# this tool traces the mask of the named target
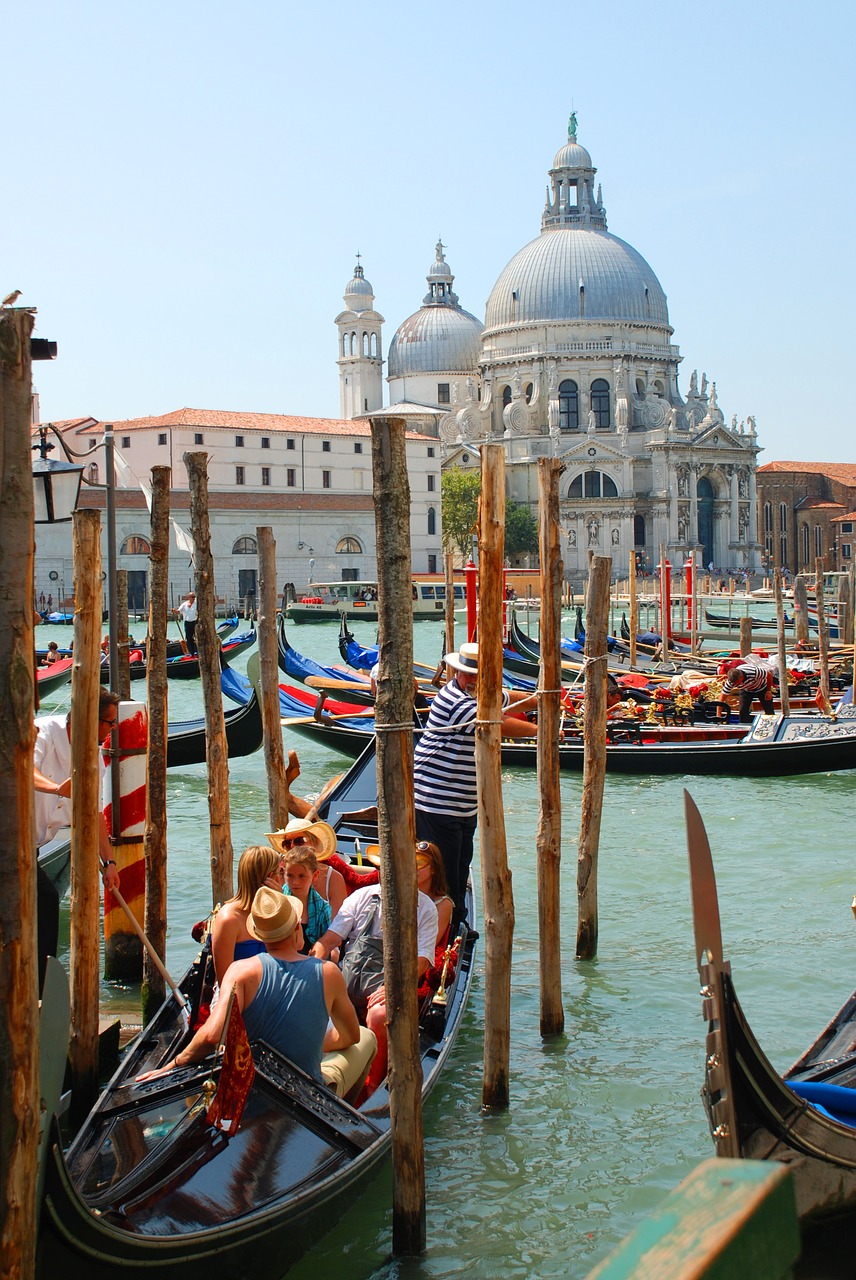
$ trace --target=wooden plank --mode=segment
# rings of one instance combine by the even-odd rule
[[[780,1163],[731,1159],[709,1159],[698,1166],[640,1225],[590,1273],[587,1280],[639,1280],[650,1276],[662,1280],[727,1280],[737,1277],[749,1277],[753,1280],[785,1280],[800,1252],[800,1240],[793,1185],[789,1170]]]

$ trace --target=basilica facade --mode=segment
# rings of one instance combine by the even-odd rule
[[[539,235],[520,250],[502,270],[487,301],[484,323],[461,307],[443,245],[438,242],[421,308],[400,325],[390,344],[387,363],[388,409],[405,408],[410,419],[425,411],[420,430],[438,433],[443,467],[478,465],[478,450],[484,442],[502,442],[506,450],[508,495],[537,512],[537,460],[546,456],[561,459],[560,514],[563,559],[568,573],[585,573],[590,552],[612,555],[617,574],[623,575],[633,555],[640,566],[654,567],[662,544],[670,561],[679,566],[693,550],[705,566],[738,570],[758,568],[756,469],[759,450],[754,418],[726,421],[714,382],[693,372],[685,395],[679,390],[680,351],[674,342],[665,293],[649,264],[632,246],[609,232],[603,195],[589,151],[577,141],[577,118],[572,114],[567,141],[553,158]],[[380,321],[371,287],[359,265],[345,295],[347,310],[339,315],[342,417],[381,408]]]

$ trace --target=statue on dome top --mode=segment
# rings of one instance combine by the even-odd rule
[[[694,396],[698,394],[698,381],[697,370],[693,370],[690,380],[690,394]]]
[[[577,128],[577,117],[576,112],[572,110],[569,117],[568,128],[568,137],[569,141],[576,142]]]

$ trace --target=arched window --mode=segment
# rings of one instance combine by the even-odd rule
[[[597,498],[618,497],[618,490],[616,484],[609,476],[598,471],[587,471],[576,476],[570,486],[567,497],[576,498]]]
[[[645,518],[638,514],[634,516],[634,546],[637,548],[644,548],[646,544],[646,531]]]
[[[363,549],[359,541],[355,537],[347,536],[339,541],[336,547],[336,554],[362,554]]]
[[[123,542],[120,548],[120,554],[127,555],[149,555],[151,552],[151,547],[149,541],[144,537],[140,535],[129,535]]]
[[[603,379],[596,379],[591,386],[591,406],[595,416],[595,424],[597,428],[609,428],[611,423],[610,402],[610,393],[609,384]]]
[[[575,431],[579,429],[579,406],[578,387],[575,381],[565,380],[559,384],[559,421],[560,431]]]
[[[429,507],[427,515],[427,531],[429,535],[436,535],[436,512],[434,507]]]
[[[373,333],[371,336],[371,356],[377,358],[379,354],[378,337],[377,333]]]
[[[98,462],[93,461],[86,467],[87,479],[90,484],[97,484],[99,475]]]
[[[510,385],[506,385],[503,390],[502,397],[502,404],[504,408],[511,404],[512,398],[512,390]]]
[[[350,355],[355,355],[357,351],[357,337],[356,333],[352,332],[350,336]]]
[[[527,383],[524,391],[524,395],[526,403],[529,404],[531,403],[534,388],[532,383]]]
[[[803,523],[801,527],[802,555],[802,562],[804,567],[808,567],[810,562],[810,540],[809,527],[807,523]]]
[[[348,355],[348,335],[343,333],[342,338],[342,356],[345,357]]]
[[[766,501],[763,506],[763,522],[765,535],[769,535],[772,533],[773,523],[772,504]],[[767,537],[766,541],[769,541],[769,537]]]
[[[254,555],[258,553],[258,546],[256,538],[248,534],[237,539],[232,548],[232,554],[239,555]]]
[[[367,332],[363,332],[362,337],[362,354],[364,357],[369,355],[369,340]]]

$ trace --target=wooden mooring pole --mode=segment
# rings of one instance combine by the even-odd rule
[[[631,552],[629,563],[629,590],[630,660],[630,668],[635,668],[637,660],[638,605],[637,604],[637,565],[635,552]]]
[[[504,555],[505,487],[505,454],[503,445],[495,443],[482,446],[479,521],[479,667],[475,753],[478,794],[478,815],[485,944],[485,1025],[482,1106],[502,1109],[508,1107],[510,1084],[510,986],[514,915],[511,875],[508,864],[501,781],[502,615],[502,570]]]
[[[829,630],[826,616],[823,577],[823,561],[821,557],[817,557],[815,563],[815,594],[818,623],[818,639],[820,674],[819,691],[825,707],[829,705],[830,688],[829,679]]]
[[[540,630],[541,659],[539,668],[538,703],[537,770],[539,794],[539,811],[536,841],[540,970],[540,1030],[543,1037],[561,1034],[565,1028],[562,996],[560,906],[561,814],[559,746],[561,708],[561,597],[563,572],[559,538],[559,478],[564,468],[558,459],[542,458],[538,460],[539,500]]]
[[[591,560],[586,605],[586,612],[583,786],[577,872],[578,920],[576,955],[578,959],[591,959],[597,954],[598,932],[597,869],[606,766],[607,684],[607,638],[611,557],[595,556]]]
[[[39,1117],[39,1057],[36,922],[36,875],[33,828],[34,673],[32,592],[34,552],[31,417],[32,397],[30,343],[35,313],[26,308],[0,310],[0,744],[0,799],[6,819],[0,827],[0,1158],[0,1259],[7,1280],[29,1280],[35,1273],[37,1148]]]
[[[379,677],[375,713],[377,744],[378,822],[381,862],[384,976],[388,1029],[393,1178],[393,1252],[397,1255],[417,1255],[424,1252],[426,1241],[425,1175],[417,994],[417,900],[413,779],[413,627],[401,622],[411,617],[410,490],[406,464],[405,421],[381,417],[372,421],[373,483],[378,573]]]
[[[170,524],[170,467],[157,465],[151,472],[152,500],[148,632],[146,650],[146,677],[148,712],[147,775],[147,801],[144,843],[146,869],[145,932],[158,956],[166,957],[167,909],[167,775],[168,700],[166,666]],[[162,974],[146,951],[143,956],[142,1013],[144,1024],[153,1016],[165,997],[165,984]]]
[[[773,580],[777,625],[777,647],[780,701],[782,714],[786,716],[790,716],[789,691],[787,673],[785,624],[784,617],[784,605],[782,593],[782,574],[780,568],[775,568]]]
[[[793,593],[794,635],[795,642],[807,644],[809,640],[809,627],[807,593],[805,577],[799,572],[794,579]]]
[[[116,595],[117,603],[115,628],[117,660],[115,673],[111,671],[111,686],[124,702],[131,699],[129,659],[128,575],[127,570],[119,568],[116,572]]]
[[[288,823],[289,791],[285,771],[278,678],[276,599],[276,545],[271,527],[263,526],[256,529],[259,560],[259,592],[258,639],[260,662],[260,689],[269,813],[272,831],[282,830]]]
[[[199,452],[184,454],[190,492],[191,532],[195,548],[194,562],[198,615],[196,633],[206,725],[206,763],[207,767],[212,895],[213,904],[222,903],[233,895],[233,850],[230,827],[228,754],[220,679],[220,644],[215,628],[216,595],[213,558],[211,553],[208,505],[207,453]]]

